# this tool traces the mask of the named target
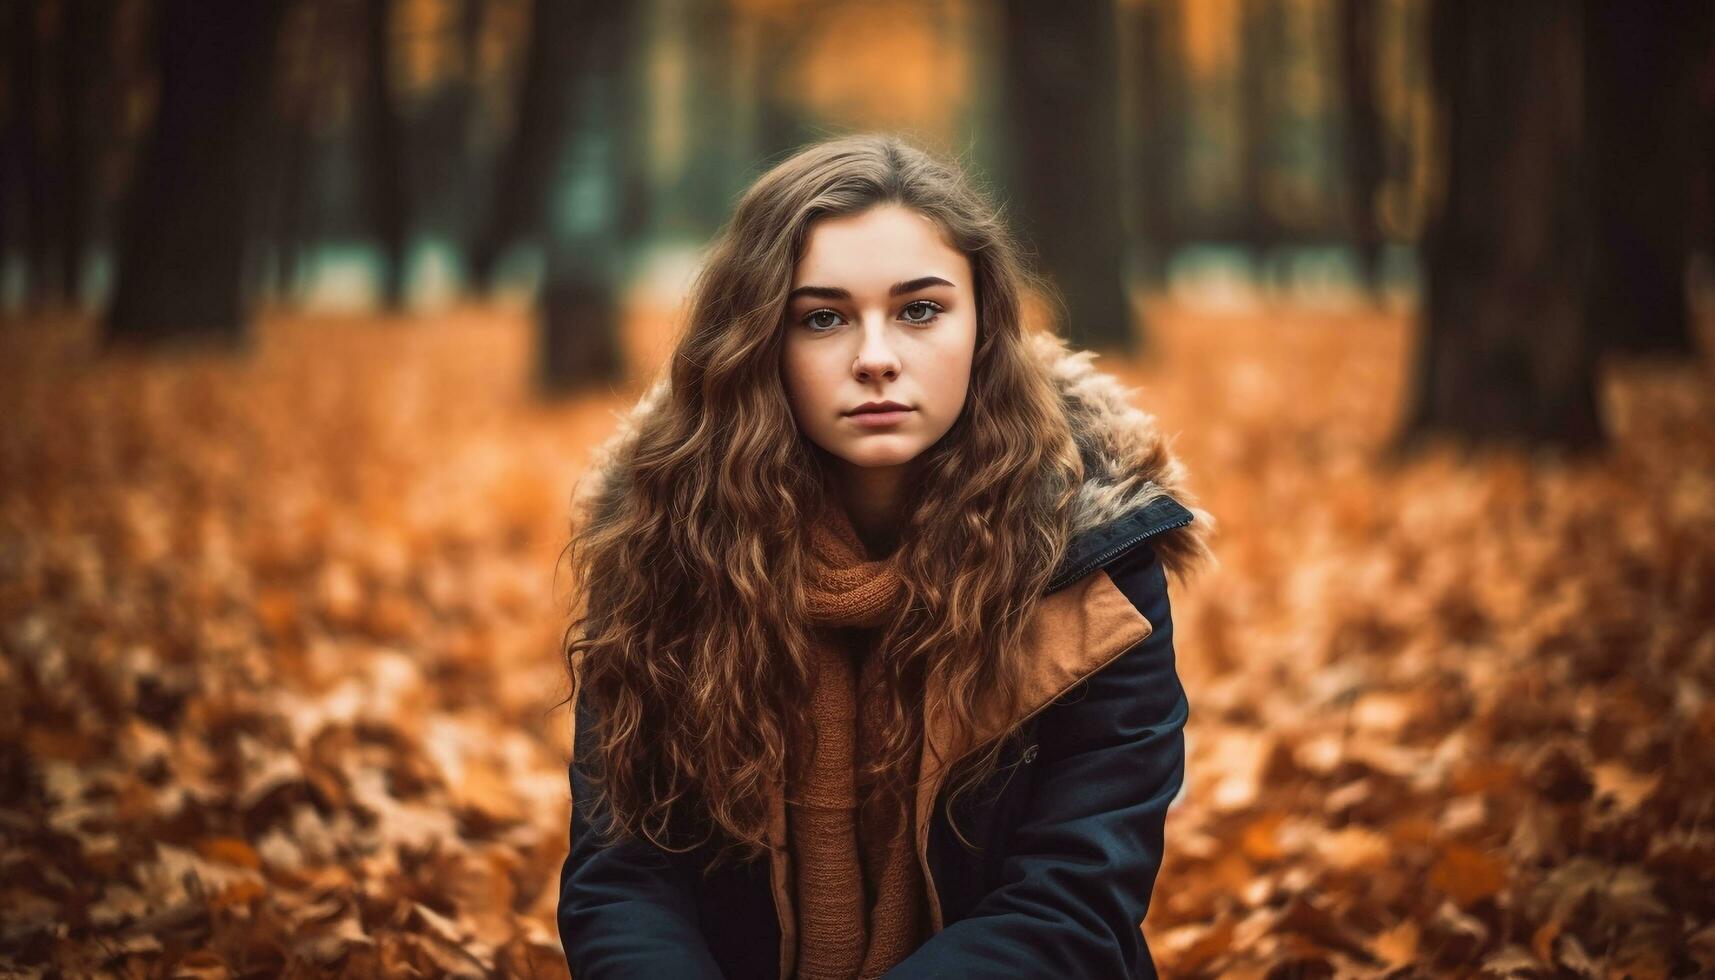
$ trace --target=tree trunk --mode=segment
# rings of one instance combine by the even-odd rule
[[[62,107],[61,145],[60,280],[63,298],[75,307],[81,303],[84,265],[92,242],[99,191],[95,169],[103,145],[113,136],[107,101],[112,91],[111,61],[113,5],[102,0],[68,0],[62,5],[60,80]]]
[[[554,180],[554,168],[565,140],[566,122],[571,111],[570,88],[578,57],[579,13],[589,4],[572,0],[534,0],[520,88],[519,103],[512,131],[499,165],[487,221],[472,245],[469,261],[473,282],[482,290],[491,288],[496,267],[505,250],[519,239],[538,236],[543,230],[541,220]]]
[[[1381,122],[1376,95],[1377,24],[1374,0],[1339,0],[1340,38],[1345,100],[1344,153],[1350,240],[1358,261],[1360,280],[1366,289],[1376,289],[1381,241],[1376,202],[1384,177],[1384,167]]]
[[[1129,133],[1128,171],[1135,175],[1136,194],[1134,238],[1141,253],[1138,270],[1144,283],[1158,288],[1167,284],[1168,264],[1180,238],[1174,202],[1180,197],[1179,164],[1185,149],[1185,115],[1184,80],[1178,52],[1182,16],[1179,0],[1147,0],[1122,7],[1121,37],[1130,54],[1123,60],[1131,75],[1125,87],[1134,104],[1126,115],[1135,122]]]
[[[46,49],[36,4],[18,0],[6,9],[9,117],[0,150],[4,157],[7,185],[17,192],[7,203],[7,225],[22,229],[15,235],[21,252],[28,305],[33,309],[50,305],[57,292],[54,263],[56,222],[51,206],[56,199],[52,176],[55,169],[49,162],[52,145],[45,138],[43,57]]]
[[[483,72],[481,60],[482,40],[488,15],[487,0],[463,0],[459,25],[462,74],[458,84],[455,137],[457,143],[453,150],[454,195],[456,199],[451,217],[454,227],[454,239],[458,242],[468,276],[468,261],[479,227],[479,187],[484,186],[483,177],[488,169],[485,162],[475,150],[473,136],[482,114],[482,97]]]
[[[679,121],[672,140],[653,153],[652,166],[661,185],[653,198],[656,208],[652,232],[665,238],[704,241],[726,220],[743,183],[744,170],[758,160],[744,125],[745,114],[756,107],[754,77],[745,73],[740,46],[739,13],[727,3],[710,3],[699,0],[654,0],[650,4],[656,55],[683,64],[683,74],[675,79],[675,90],[667,95],[671,114]]]
[[[760,13],[741,12],[739,16],[754,33],[745,51],[751,56],[746,70],[754,80],[751,130],[757,175],[790,155],[815,136],[810,122],[786,91],[799,75],[795,71],[800,52],[806,45],[818,22],[812,11],[796,5],[783,6]]]
[[[601,267],[586,268],[562,261],[544,285],[539,325],[541,341],[538,376],[541,389],[549,396],[576,390],[593,382],[612,381],[623,376],[625,365],[619,340],[622,309],[611,268]]]
[[[1016,229],[1037,255],[1037,269],[1046,274],[1060,294],[1067,315],[1062,332],[1076,345],[1134,351],[1137,345],[1128,296],[1119,168],[1117,11],[1112,0],[1081,0],[1053,6],[1027,0],[1008,0],[1005,9],[1005,83],[1012,112],[1009,123],[1014,194],[1020,206]]]
[[[1269,182],[1276,165],[1273,129],[1282,31],[1280,0],[1245,0],[1241,13],[1239,82],[1241,104],[1242,204],[1244,212],[1239,223],[1255,257],[1256,273],[1260,284],[1271,281],[1271,261],[1282,236],[1281,220]]]
[[[275,110],[266,138],[266,153],[259,179],[266,188],[256,222],[256,236],[266,247],[254,273],[271,300],[291,302],[297,298],[300,274],[312,245],[309,230],[315,157],[313,151],[316,115],[315,106],[320,78],[303,64],[329,42],[327,0],[297,0],[281,22],[278,40],[281,61],[274,93]]]
[[[237,342],[245,333],[244,280],[248,193],[257,161],[249,150],[257,123],[269,111],[263,97],[275,60],[275,35],[283,4],[280,0],[208,4],[186,0],[163,0],[156,13],[160,80],[156,121],[131,191],[126,225],[117,257],[116,283],[107,323],[108,342],[154,343],[179,338]]]
[[[1693,228],[1690,247],[1693,253],[1701,253],[1715,270],[1715,26],[1702,21],[1691,39],[1694,50],[1692,92],[1693,173],[1691,198],[1687,209]],[[1699,8],[1707,17],[1715,8],[1705,5]]]
[[[1402,446],[1441,431],[1468,440],[1588,447],[1603,439],[1596,404],[1597,350],[1584,313],[1583,279],[1589,267],[1590,237],[1582,143],[1581,5],[1567,0],[1435,0],[1431,10],[1431,88],[1444,128],[1445,185],[1431,207],[1424,245],[1427,285],[1424,328]]]
[[[26,109],[23,105],[27,60],[33,48],[27,28],[31,8],[19,0],[0,3],[0,36],[6,44],[0,52],[0,71],[5,79],[6,95],[0,102],[0,265],[4,263],[16,246],[19,251],[26,284],[30,278],[28,250],[22,247],[22,235],[16,230],[22,224],[27,235],[29,222],[28,207],[29,137],[24,122]]]
[[[391,83],[391,0],[365,0],[363,32],[364,60],[366,70],[363,101],[366,113],[365,138],[365,171],[369,216],[381,253],[381,301],[386,309],[398,309],[404,304],[410,232],[410,210],[407,172],[403,163],[405,131]]]
[[[1641,4],[1595,1],[1590,5],[1586,27],[1587,123],[1591,160],[1595,230],[1588,313],[1594,333],[1609,350],[1689,356],[1693,351],[1686,289],[1692,230],[1686,214],[1694,177],[1694,82],[1697,56],[1707,53],[1711,3]]]
[[[566,6],[576,30],[571,49],[573,71],[566,87],[573,111],[557,130],[569,134],[556,155],[546,276],[542,299],[540,388],[550,395],[622,377],[625,366],[621,355],[622,297],[628,252],[647,223],[647,176],[643,167],[644,107],[638,37],[640,5],[558,1]]]

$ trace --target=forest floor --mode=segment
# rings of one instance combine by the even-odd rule
[[[248,354],[96,358],[88,324],[8,324],[0,341],[0,975],[565,975],[552,914],[567,824],[567,689],[557,651],[567,599],[560,561],[578,471],[635,387],[546,404],[530,394],[531,332],[518,312],[470,310],[416,319],[269,316]],[[1166,858],[1145,930],[1163,976],[1680,976],[1715,968],[1715,366],[1612,364],[1600,397],[1613,448],[1593,458],[1433,448],[1397,465],[1379,462],[1402,405],[1413,331],[1405,314],[1273,310],[1219,315],[1156,303],[1148,311],[1155,348],[1135,363],[1100,357],[1162,421],[1217,526],[1218,568],[1173,588],[1179,667],[1191,700],[1186,787],[1168,817]]]

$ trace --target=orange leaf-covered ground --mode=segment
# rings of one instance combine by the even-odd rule
[[[9,324],[0,344],[0,974],[206,976],[283,974],[564,976],[551,912],[566,823],[564,683],[556,653],[566,584],[556,573],[578,468],[634,389],[546,405],[529,395],[530,331],[523,315],[494,309],[399,321],[270,316],[249,355],[97,359],[88,324]],[[1174,590],[1179,662],[1192,702],[1186,789],[1169,817],[1167,856],[1146,930],[1164,976],[1682,976],[1715,969],[1715,408],[1711,366],[1613,366],[1601,394],[1615,449],[1589,462],[1439,450],[1396,465],[1376,461],[1399,412],[1411,330],[1404,315],[1273,311],[1216,315],[1155,306],[1156,356],[1135,366],[1102,358],[1176,434],[1203,504],[1219,518],[1219,569]]]

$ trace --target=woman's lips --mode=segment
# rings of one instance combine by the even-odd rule
[[[863,412],[850,414],[845,417],[855,424],[867,428],[880,428],[899,423],[907,418],[915,410],[907,409],[896,410]]]

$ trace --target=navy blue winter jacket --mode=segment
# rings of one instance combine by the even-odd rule
[[[969,851],[951,832],[938,794],[928,832],[927,866],[943,927],[886,975],[890,978],[1151,978],[1157,974],[1141,928],[1161,862],[1165,814],[1183,782],[1187,700],[1176,671],[1167,577],[1149,538],[1191,522],[1192,513],[1170,497],[1163,497],[1075,538],[1047,591],[1080,584],[1107,589],[1106,577],[1146,622],[1147,635],[1086,672],[1009,737],[991,783],[960,797],[955,807],[959,826],[980,849]],[[557,925],[574,980],[714,978],[778,978],[787,955],[767,858],[701,876],[702,852],[674,856],[635,839],[602,849],[580,803],[591,795],[581,760],[568,767],[573,801],[569,850],[562,873]],[[578,729],[588,720],[579,702]]]

